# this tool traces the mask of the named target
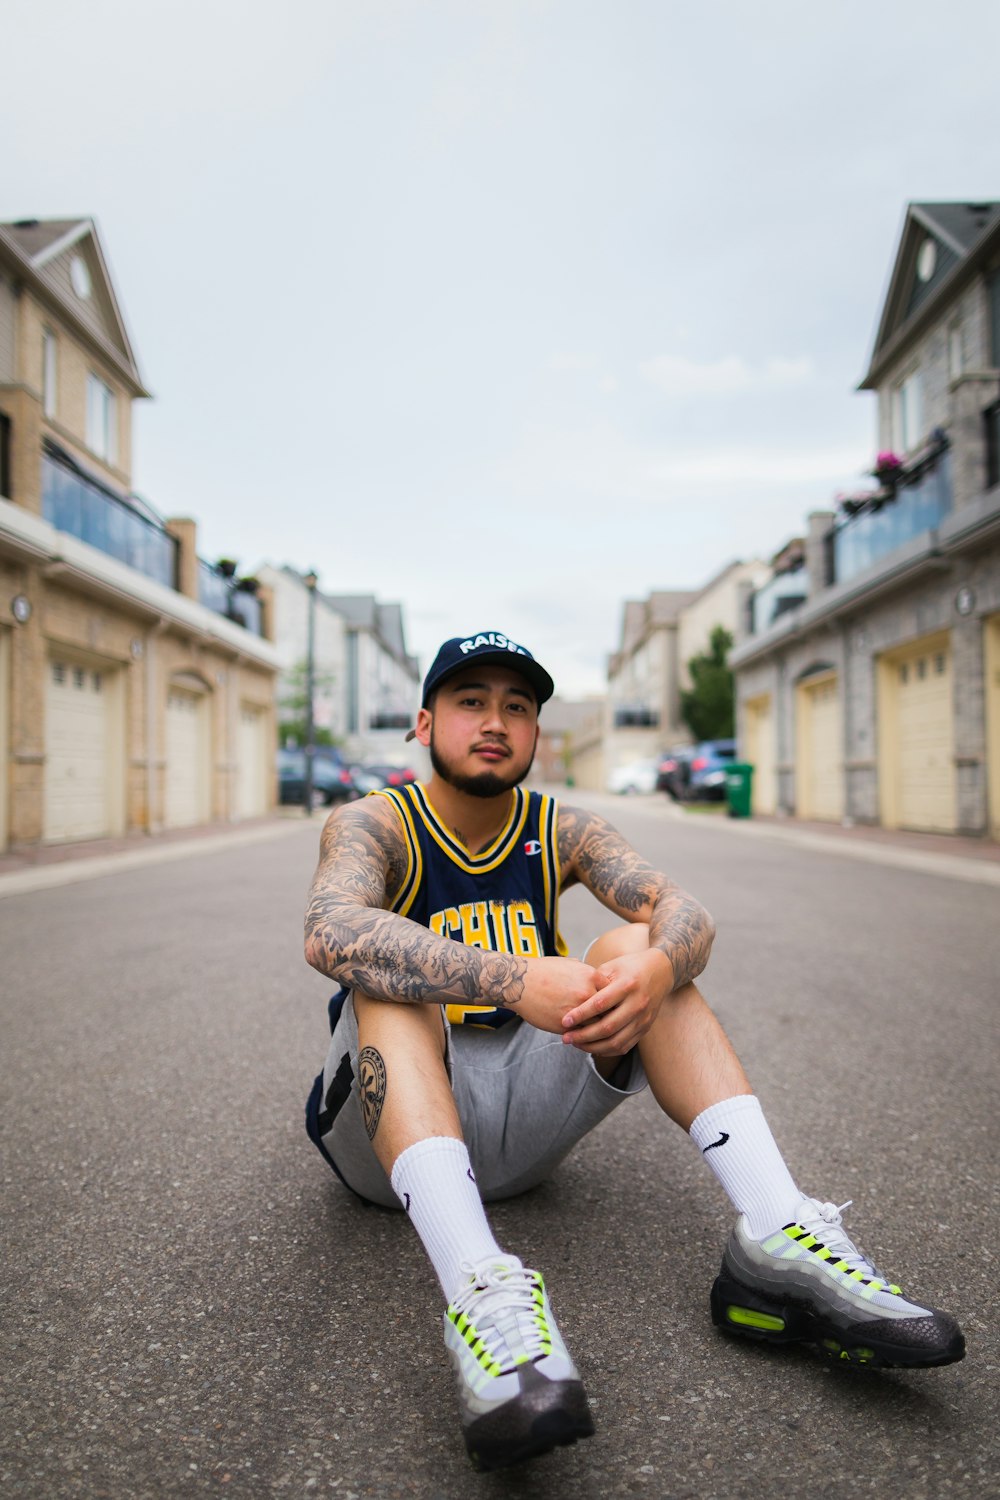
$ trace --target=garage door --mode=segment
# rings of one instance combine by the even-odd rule
[[[108,779],[109,746],[108,674],[64,659],[54,658],[49,662],[46,701],[46,748],[44,814],[44,839],[59,841],[104,837],[111,833]]]
[[[241,704],[237,729],[237,817],[250,818],[264,815],[268,810],[268,790],[267,717],[264,711],[251,705]]]
[[[9,836],[8,790],[9,772],[8,758],[9,730],[9,631],[0,627],[0,852],[6,848]]]
[[[987,729],[987,766],[990,834],[995,839],[1000,839],[1000,615],[995,615],[984,621],[985,694]]]
[[[166,790],[165,827],[183,827],[209,821],[208,696],[172,686],[168,692],[166,719]]]
[[[797,694],[797,809],[799,817],[840,822],[844,811],[844,776],[842,754],[842,715],[839,683],[836,674],[829,674],[820,679],[800,685]]]
[[[945,645],[937,649],[923,651],[897,663],[898,820],[902,827],[951,832],[955,826],[955,794],[953,752],[950,649]]]
[[[752,809],[755,814],[773,814],[777,805],[776,741],[772,695],[763,695],[747,701],[745,705],[746,741],[746,758],[754,767],[752,787]]]

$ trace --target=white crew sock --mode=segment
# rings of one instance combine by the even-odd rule
[[[431,1137],[416,1143],[402,1152],[392,1168],[391,1183],[421,1240],[437,1275],[446,1299],[449,1303],[469,1278],[462,1270],[463,1262],[477,1262],[492,1255],[504,1257],[488,1223],[474,1177],[465,1143],[453,1137]]]
[[[751,1237],[761,1239],[794,1219],[803,1196],[791,1176],[768,1126],[756,1095],[742,1095],[713,1105],[699,1114],[690,1127],[690,1135],[738,1211],[747,1217]]]

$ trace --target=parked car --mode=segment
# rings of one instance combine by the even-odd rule
[[[608,778],[608,787],[611,792],[624,795],[649,794],[656,791],[659,761],[650,759],[628,763],[613,770]]]
[[[690,774],[687,796],[693,800],[723,800],[726,795],[726,772],[728,767],[736,758],[736,740],[728,739],[702,742],[694,747],[690,765]]]
[[[359,795],[349,768],[345,765],[337,752],[325,747],[313,756],[313,779],[314,801],[318,804],[330,806],[337,802],[351,800]],[[304,750],[295,750],[278,750],[277,755],[277,770],[279,786],[279,803],[284,804],[304,804],[306,759]]]
[[[402,767],[397,765],[376,763],[374,764],[366,764],[364,768],[367,773],[380,777],[382,786],[399,786],[413,782],[417,779],[416,774],[410,767]]]
[[[658,761],[658,771],[656,789],[665,792],[676,801],[682,801],[687,792],[690,775],[690,765],[694,752],[694,747],[684,746],[665,751]]]

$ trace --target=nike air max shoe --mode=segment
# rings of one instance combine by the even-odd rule
[[[742,1216],[729,1239],[711,1297],[713,1322],[729,1332],[772,1343],[811,1342],[832,1358],[872,1366],[937,1366],[960,1360],[965,1354],[965,1339],[953,1316],[907,1299],[899,1287],[887,1281],[842,1229],[842,1208],[807,1198],[801,1201],[796,1219],[760,1241],[750,1238]]]
[[[465,1441],[472,1464],[482,1471],[509,1466],[592,1434],[594,1430],[583,1386],[556,1326],[539,1272],[523,1268],[517,1258],[489,1259],[469,1267],[470,1281],[444,1313],[444,1339],[457,1379]]]

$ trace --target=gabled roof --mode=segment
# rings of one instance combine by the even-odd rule
[[[94,220],[87,218],[48,220],[22,220],[0,224],[0,261],[9,261],[15,273],[49,304],[116,369],[137,397],[150,394],[144,386]],[[80,297],[72,287],[71,268],[74,258],[84,261],[91,287],[90,296]]]
[[[914,203],[908,205],[868,369],[859,389],[875,389],[889,364],[935,319],[1000,245],[1000,201]]]

